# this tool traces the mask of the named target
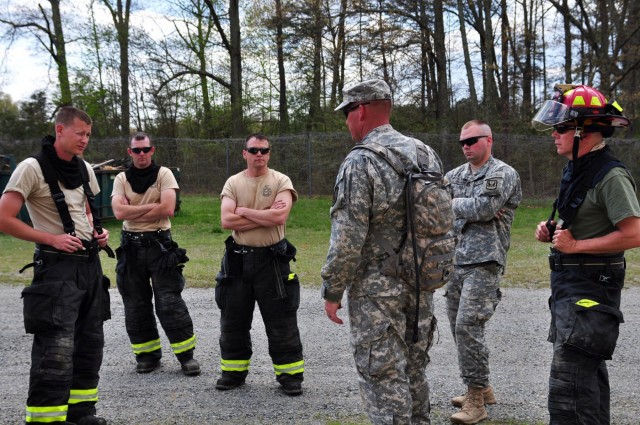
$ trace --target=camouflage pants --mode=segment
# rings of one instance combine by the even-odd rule
[[[492,316],[501,299],[501,293],[499,286],[502,268],[495,263],[487,266],[469,267],[456,267],[453,277],[446,287],[447,312],[453,336],[456,343],[460,372],[465,385],[478,388],[489,386],[489,351],[485,339],[485,324]]]
[[[429,386],[424,370],[429,362],[428,351],[432,344],[436,320],[433,314],[433,294],[429,292],[420,294],[419,334],[417,343],[412,342],[415,319],[415,305],[416,295],[413,289],[408,287],[400,296],[389,297],[371,296],[349,297],[349,314],[351,326],[351,342],[354,349],[354,356],[359,378],[360,392],[370,419],[373,424],[430,424]]]

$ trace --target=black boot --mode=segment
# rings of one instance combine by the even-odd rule
[[[107,422],[104,418],[95,416],[96,415],[88,415],[80,418],[71,423],[75,424],[76,425],[105,425],[108,423]]]
[[[217,380],[215,387],[219,390],[230,390],[238,387],[244,384],[248,372],[232,372],[222,371],[222,377]]]

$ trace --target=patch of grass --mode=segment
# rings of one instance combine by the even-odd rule
[[[199,195],[182,195],[181,211],[172,220],[172,233],[176,241],[185,248],[190,259],[184,271],[188,287],[213,287],[224,249],[224,242],[231,232],[220,228],[220,201],[217,196]],[[502,282],[505,287],[539,287],[549,285],[549,270],[547,260],[550,245],[537,242],[533,235],[538,222],[546,219],[550,213],[551,201],[526,200],[517,210],[512,230],[511,247],[509,253],[507,270]],[[292,270],[298,274],[303,285],[315,288],[321,284],[320,270],[326,258],[330,234],[329,210],[332,200],[328,197],[302,197],[293,207],[287,225],[287,238],[298,248],[297,261],[292,264]],[[0,234],[0,248],[3,260],[0,266],[0,282],[18,285],[28,285],[32,276],[32,268],[21,274],[16,273],[22,266],[32,261],[33,244]],[[627,251],[627,273],[626,284],[630,286],[640,284],[640,252],[636,249]],[[115,249],[119,244],[121,223],[116,220],[106,220],[105,225],[111,233],[111,246]],[[101,253],[103,269],[115,285],[115,261]]]

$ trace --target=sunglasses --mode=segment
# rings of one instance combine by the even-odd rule
[[[264,155],[268,154],[270,152],[270,148],[263,148],[252,147],[244,149],[248,152],[253,155],[257,154],[258,152]]]
[[[557,125],[552,128],[559,134],[564,134],[570,131],[572,131],[576,129],[576,127],[575,126],[565,125]]]
[[[459,142],[462,147],[465,145],[469,146],[469,147],[475,144],[482,138],[488,137],[490,136],[484,135],[480,136],[475,136],[460,140],[459,141]]]
[[[131,148],[131,151],[136,154],[140,154],[144,152],[145,154],[148,153],[152,150],[152,147],[142,147],[144,148],[134,147],[136,148]]]
[[[350,104],[344,107],[342,110],[346,118],[349,116],[350,112],[351,112],[357,109],[361,105],[366,105],[370,103],[371,102],[366,102],[362,103],[356,103]]]

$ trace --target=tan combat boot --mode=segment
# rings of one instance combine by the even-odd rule
[[[491,405],[497,403],[493,390],[492,386],[488,385],[490,386],[483,388],[483,396],[485,405]],[[465,394],[451,399],[451,402],[453,406],[460,408],[463,404],[466,397],[466,392]]]
[[[484,406],[483,392],[483,388],[475,388],[469,387],[465,400],[460,411],[456,414],[452,415],[450,419],[454,423],[469,425],[475,424],[487,418],[487,413]]]

